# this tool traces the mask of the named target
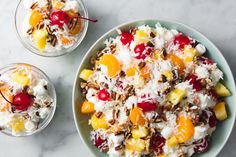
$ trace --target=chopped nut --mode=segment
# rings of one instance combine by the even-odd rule
[[[115,148],[116,152],[117,151],[122,149],[124,147],[121,145],[117,146]]]
[[[95,115],[98,119],[99,118],[101,117],[103,113],[101,112],[96,112]]]
[[[27,34],[31,35],[33,33],[34,29],[33,27],[27,30]]]
[[[146,63],[147,62],[140,62],[138,65],[139,69],[141,69],[145,67]]]
[[[154,45],[150,40],[148,43],[147,41],[147,46],[152,47],[154,47]]]
[[[90,63],[93,65],[95,65],[96,61],[96,57],[94,56],[93,55],[90,59]]]
[[[153,39],[154,38],[157,36],[152,32],[151,31],[150,35]]]
[[[86,87],[87,85],[87,83],[86,82],[82,82],[81,81],[80,86],[82,89]]]
[[[36,2],[32,4],[30,8],[31,9],[33,10],[38,7],[38,2]]]
[[[93,88],[97,90],[99,90],[100,86],[97,84],[92,82],[88,82],[87,84],[88,88]]]
[[[121,77],[125,77],[126,75],[124,71],[121,71],[119,75]]]
[[[109,120],[108,123],[112,125],[114,125],[116,121],[115,119],[111,119],[113,120]]]

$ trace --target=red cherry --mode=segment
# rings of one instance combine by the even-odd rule
[[[173,41],[175,45],[179,45],[179,48],[182,49],[183,49],[185,45],[189,45],[190,43],[190,39],[186,36],[182,34],[179,34],[174,37],[174,41]]]
[[[202,86],[200,81],[196,75],[194,74],[189,74],[191,75],[187,76],[186,80],[189,80],[190,82],[190,83],[196,91],[200,91],[202,88]]]
[[[203,153],[209,150],[209,145],[210,139],[208,137],[204,137],[204,138],[197,141],[193,142],[194,146],[194,151],[197,153]]]
[[[103,139],[99,136],[97,137],[96,137],[94,142],[96,143],[94,143],[97,148],[99,148],[104,142],[105,144],[105,140]]]
[[[109,100],[110,96],[109,92],[105,89],[103,89],[99,91],[98,94],[98,98],[101,100],[105,101]]]
[[[121,41],[123,45],[127,45],[127,43],[129,47],[130,44],[133,40],[134,39],[133,35],[128,32],[122,32],[120,40]]]
[[[26,93],[22,93],[24,92],[16,94],[13,98],[13,105],[14,105],[16,109],[21,110],[23,111],[28,109],[28,108],[32,103],[32,99],[30,95]]]
[[[140,44],[139,44],[135,46],[134,51],[137,55],[136,58],[139,59],[144,59],[149,55],[151,54],[152,48],[151,47],[147,47],[144,43]]]
[[[150,144],[150,148],[155,151],[157,155],[160,154],[164,153],[163,152],[163,148],[165,144],[166,140],[165,138],[160,135],[155,135],[151,137]]]
[[[155,111],[157,109],[157,105],[154,103],[146,102],[142,102],[137,104],[139,108],[140,108],[144,111],[142,112],[146,112]]]
[[[52,26],[53,25],[58,25],[59,27],[63,27],[64,23],[65,24],[67,25],[69,22],[69,17],[66,12],[65,12],[61,10],[60,11],[56,11],[51,13],[50,18]]]

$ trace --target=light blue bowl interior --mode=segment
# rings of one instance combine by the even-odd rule
[[[224,72],[224,84],[231,90],[232,96],[226,98],[227,107],[228,115],[228,119],[218,125],[217,129],[212,136],[212,140],[210,150],[206,153],[195,155],[195,157],[214,157],[218,154],[225,144],[231,132],[234,125],[236,110],[235,85],[233,76],[229,66],[221,53],[212,42],[207,39],[207,38],[197,31],[183,24],[172,22],[160,20],[140,20],[142,21],[137,21],[121,25],[115,28],[108,32],[99,39],[89,50],[84,57],[78,69],[74,85],[73,96],[73,107],[75,123],[77,127],[79,133],[82,139],[92,153],[97,157],[107,157],[107,155],[98,151],[98,149],[94,146],[92,144],[90,140],[90,134],[91,128],[88,124],[89,115],[85,115],[80,112],[81,105],[84,100],[80,90],[80,86],[81,79],[79,78],[79,74],[83,68],[90,68],[89,59],[105,46],[103,42],[110,37],[114,37],[118,35],[117,28],[123,31],[128,30],[131,28],[146,24],[150,26],[154,27],[158,21],[163,27],[170,29],[175,29],[182,32],[187,35],[196,39],[201,43],[206,46],[207,50],[207,56],[211,57],[218,65],[220,69]]]

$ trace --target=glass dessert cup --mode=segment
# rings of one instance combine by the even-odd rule
[[[26,6],[25,5],[25,0],[20,0],[17,6],[15,13],[15,27],[17,35],[19,39],[24,46],[24,47],[35,54],[46,57],[56,57],[64,55],[69,53],[75,50],[80,44],[84,38],[86,34],[88,27],[88,21],[86,20],[82,20],[81,18],[81,27],[82,27],[80,31],[76,36],[76,39],[73,44],[68,47],[57,49],[54,47],[52,47],[52,49],[46,49],[42,51],[40,50],[39,49],[33,41],[27,35],[27,33],[25,29],[24,29],[26,21],[26,16],[28,15]],[[77,0],[79,7],[79,12],[80,16],[86,18],[88,17],[88,13],[87,10],[82,1],[78,0]],[[48,42],[47,45],[49,44]]]
[[[57,99],[56,96],[56,92],[54,86],[50,80],[45,73],[36,67],[28,64],[22,63],[14,63],[16,64],[11,64],[7,66],[0,69],[0,77],[1,83],[5,82],[7,87],[9,87],[9,83],[4,80],[9,73],[13,73],[19,69],[19,68],[23,68],[29,70],[30,72],[31,77],[32,75],[30,82],[32,82],[28,85],[28,87],[32,86],[33,88],[32,89],[38,85],[39,83],[35,84],[36,82],[40,82],[42,80],[47,82],[46,87],[44,86],[46,90],[47,94],[45,97],[49,96],[47,100],[51,100],[50,104],[45,108],[49,108],[48,109],[45,115],[44,113],[44,118],[41,117],[40,109],[43,109],[43,107],[38,107],[37,114],[33,107],[36,103],[36,100],[44,100],[39,95],[35,94],[30,94],[32,97],[33,103],[26,109],[22,109],[24,110],[17,109],[17,106],[12,105],[15,101],[16,96],[21,94],[21,92],[15,92],[19,94],[15,94],[12,100],[11,107],[10,106],[12,112],[8,111],[11,115],[9,122],[5,127],[1,126],[1,132],[7,135],[15,137],[20,137],[29,136],[40,132],[49,124],[53,117],[56,109],[56,103]],[[24,130],[16,133],[13,133],[13,126],[14,119],[15,117],[19,117],[24,120],[23,127],[24,125]],[[31,115],[30,116],[30,111],[33,111],[38,118],[38,122],[34,122],[35,126],[35,128],[31,130],[27,130],[26,127],[26,122],[29,121],[33,122],[32,118],[33,119]],[[4,100],[8,102],[9,101],[9,97],[8,97],[4,94],[3,93],[2,89],[4,89],[3,84],[1,84],[1,102],[2,104]],[[18,125],[22,122],[16,122],[17,125],[14,125],[14,127],[18,129],[22,127]],[[11,92],[16,87],[11,87]],[[29,109],[32,107],[32,110]],[[7,119],[6,116],[5,119]],[[0,120],[2,120],[1,117]],[[30,92],[25,92],[28,93]]]

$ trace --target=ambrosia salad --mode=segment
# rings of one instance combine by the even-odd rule
[[[23,34],[25,34],[25,37],[31,40],[38,49],[43,52],[52,52],[69,48],[76,44],[77,40],[78,42],[79,35],[84,26],[82,19],[87,19],[80,16],[80,8],[79,4],[77,0],[24,0],[25,7],[27,8],[27,13],[23,22],[22,27]]]
[[[55,104],[54,99],[50,94],[49,89],[49,84],[47,80],[41,74],[34,70],[35,67],[31,67],[30,65],[17,65],[13,66],[8,67],[10,68],[1,69],[0,78],[0,130],[8,134],[16,136],[22,136],[29,135],[40,129],[42,123],[48,120],[48,117],[53,110]]]
[[[105,48],[98,52],[91,59],[92,69],[83,69],[80,74],[80,78],[84,80],[81,84],[81,89],[86,99],[83,103],[80,111],[85,114],[91,114],[91,118],[89,122],[93,129],[91,132],[91,141],[100,151],[105,152],[111,157],[118,157],[122,156],[131,157],[189,157],[196,153],[202,153],[208,150],[210,143],[210,138],[216,127],[218,122],[226,119],[227,115],[224,97],[230,96],[230,92],[223,84],[223,74],[214,61],[204,55],[207,51],[205,45],[177,30],[172,30],[164,28],[159,23],[154,27],[144,25],[122,32],[118,30],[119,35],[114,38],[110,38],[105,41]]]

